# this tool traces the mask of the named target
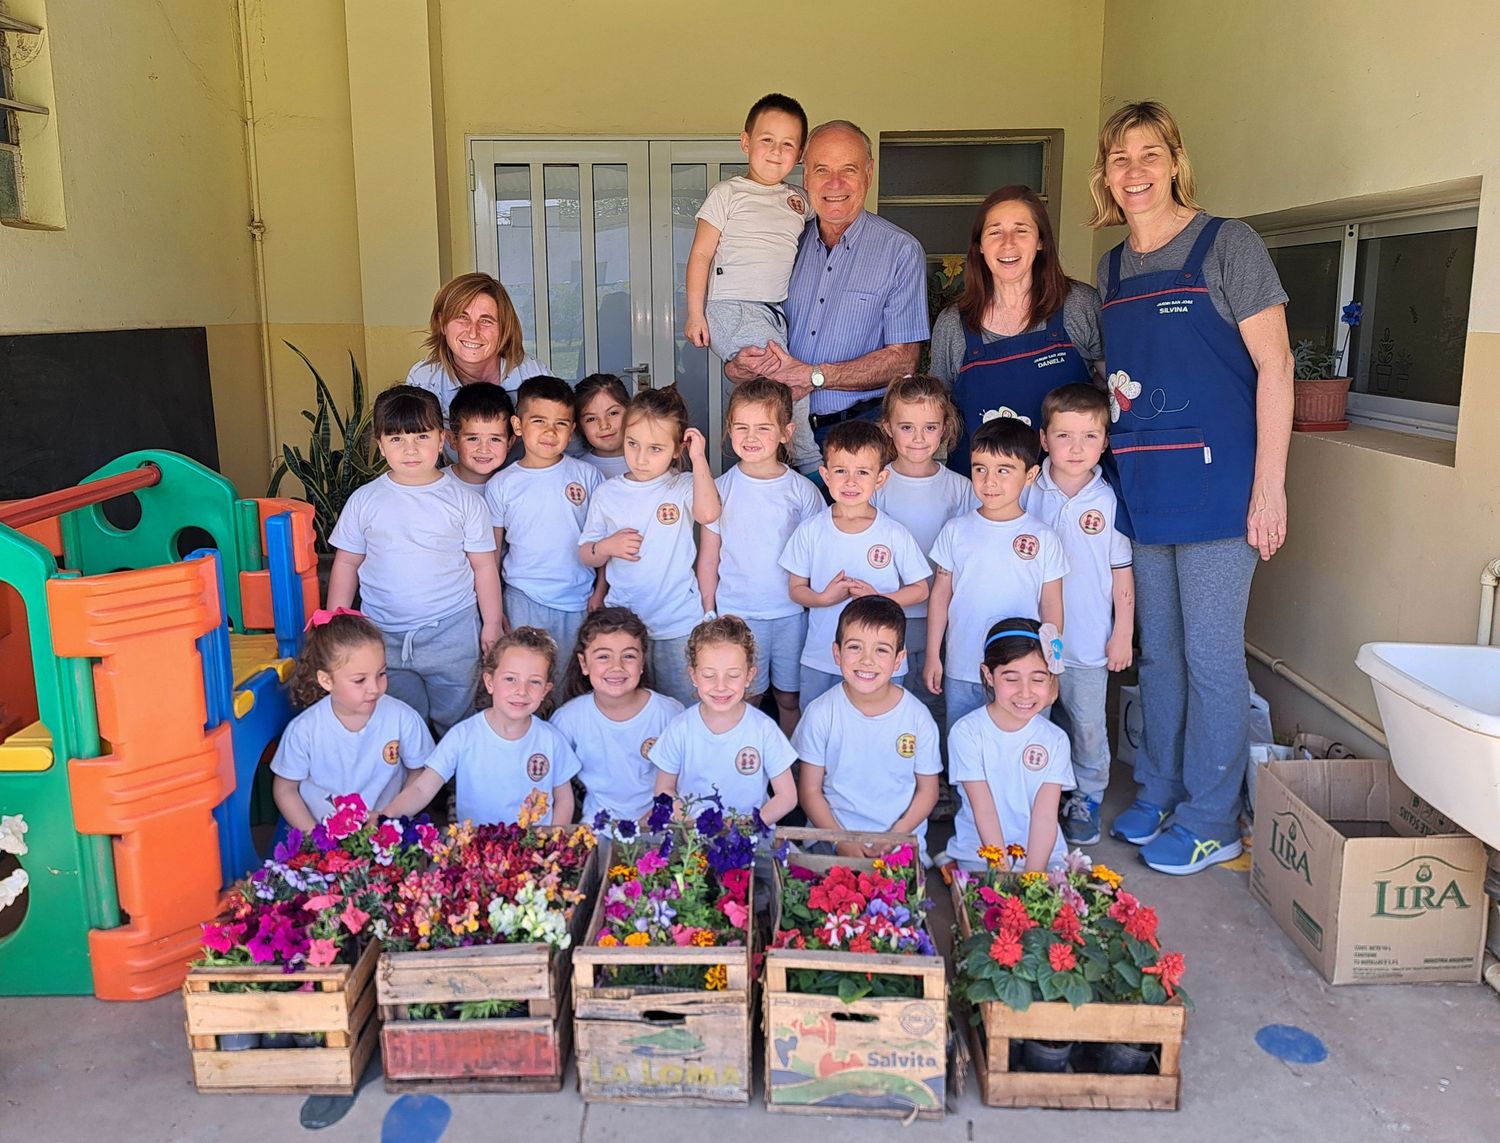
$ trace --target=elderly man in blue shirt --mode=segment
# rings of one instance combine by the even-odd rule
[[[837,119],[819,125],[809,135],[803,159],[805,188],[815,215],[801,238],[785,304],[789,330],[788,347],[744,348],[725,368],[727,378],[736,383],[761,375],[787,384],[794,400],[810,393],[811,427],[819,446],[831,425],[847,419],[877,417],[886,385],[916,368],[920,344],[930,336],[925,287],[925,255],[919,242],[906,231],[864,210],[864,200],[873,180],[873,156],[869,137],[852,122]],[[797,467],[805,472],[817,469],[819,456],[796,456]]]

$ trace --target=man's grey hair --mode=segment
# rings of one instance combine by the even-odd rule
[[[821,134],[832,131],[843,131],[851,133],[857,136],[863,141],[867,154],[867,159],[873,163],[873,148],[871,140],[867,133],[851,121],[842,119],[837,119],[824,122],[814,127],[809,134],[803,152],[810,148],[815,139]]]

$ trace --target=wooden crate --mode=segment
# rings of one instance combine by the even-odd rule
[[[595,943],[603,924],[604,894],[600,892],[585,940],[574,952],[574,1024],[579,1092],[585,1101],[674,1106],[718,1107],[748,1104],[752,1071],[751,1031],[753,919],[747,945],[739,948],[647,947],[600,947]],[[696,966],[705,972],[715,964],[726,967],[728,988],[720,991],[685,990],[666,987],[609,985],[608,970],[626,965]],[[753,870],[749,898],[754,901]]]
[[[355,964],[303,969],[289,975],[277,967],[219,967],[191,969],[182,987],[195,1084],[200,1092],[250,1093],[353,1094],[377,1044],[379,1024],[373,980],[380,953],[378,942],[369,942]],[[327,1040],[323,1047],[225,1051],[218,1048],[217,1037],[225,1033],[323,1032]],[[281,984],[289,982],[314,982],[314,991],[212,991],[213,983]]]
[[[768,1111],[942,1119],[946,1097],[948,1019],[945,965],[942,956],[864,954],[823,950],[767,949],[764,997],[765,1095]],[[867,972],[914,977],[919,982],[917,998],[866,998],[848,1006],[836,997],[788,992],[788,972],[800,969]],[[910,836],[782,828],[776,837],[798,843],[855,841],[899,844],[914,841]],[[873,870],[873,860],[804,854],[797,856],[796,863],[819,873],[839,864],[861,870]],[[781,929],[782,872],[776,867],[770,900],[773,931]]]
[[[955,1004],[956,1018],[966,1023],[984,1105],[998,1107],[1018,1107],[1177,1110],[1180,1102],[1180,1056],[1187,1012],[1179,998],[1164,1005],[1088,1003],[1076,1009],[1065,1001],[1035,1002],[1024,1012],[1016,1012],[998,1001],[982,1004],[980,1024],[974,1024],[964,1003]],[[1121,1042],[1157,1045],[1156,1071],[1133,1076],[1085,1072],[1045,1073],[1010,1070],[1010,1042],[1026,1039],[1089,1043]],[[972,933],[959,886],[953,885],[953,897],[961,940]]]
[[[381,1036],[385,1088],[392,1092],[540,1092],[560,1090],[572,1034],[571,950],[558,950],[542,942],[382,954],[375,983],[383,1022]],[[409,1005],[493,999],[524,1001],[528,1009],[524,1016],[474,1020],[412,1020],[407,1015]],[[575,944],[584,936],[600,875],[596,849],[584,866],[579,884],[584,894],[568,927]]]

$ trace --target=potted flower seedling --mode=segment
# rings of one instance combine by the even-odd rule
[[[1294,428],[1300,431],[1338,431],[1346,428],[1345,411],[1351,380],[1344,367],[1353,329],[1362,320],[1362,305],[1355,300],[1343,307],[1340,320],[1344,327],[1339,348],[1326,352],[1309,340],[1300,340],[1293,349],[1294,379]]]

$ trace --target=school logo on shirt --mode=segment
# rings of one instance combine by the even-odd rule
[[[985,410],[982,415],[981,423],[987,423],[993,420],[1005,418],[1016,419],[1028,425],[1032,423],[1031,418],[1024,416],[1017,411],[1007,406],[1002,406],[997,409]]]
[[[1029,534],[1020,534],[1013,541],[1013,550],[1020,559],[1027,561],[1033,560],[1039,552],[1039,541],[1036,536]]]
[[[527,761],[526,770],[527,776],[534,782],[538,782],[547,776],[550,770],[550,760],[545,754],[538,752],[530,756]]]
[[[878,570],[885,568],[891,563],[892,555],[891,550],[887,546],[880,544],[875,544],[868,550],[867,559],[870,566]]]
[[[661,524],[668,526],[675,525],[680,519],[681,514],[678,505],[674,503],[663,503],[657,508],[656,517]]]
[[[1103,513],[1097,509],[1090,509],[1079,518],[1079,526],[1084,533],[1091,536],[1099,534],[1105,528],[1105,519]]]
[[[586,498],[586,491],[580,483],[576,482],[570,482],[566,487],[564,491],[567,500],[575,506],[581,506],[584,502]]]
[[[747,746],[739,750],[735,758],[736,771],[742,775],[749,776],[759,772],[761,765],[761,757],[759,752],[755,747]]]
[[[386,743],[382,751],[382,755],[383,759],[387,764],[394,765],[398,764],[400,760],[400,745],[399,740],[394,739]]]
[[[650,752],[657,741],[657,737],[653,736],[643,740],[640,746],[640,753],[643,758],[649,759]]]
[[[899,756],[905,759],[910,759],[914,757],[917,743],[916,736],[910,733],[903,733],[896,739],[896,748]]]
[[[803,199],[795,193],[790,193],[785,201],[789,209],[800,216],[805,216],[806,212],[806,207]]]
[[[1049,755],[1045,747],[1039,744],[1030,744],[1024,750],[1021,757],[1023,766],[1027,769],[1034,772],[1043,770],[1048,763]]]

